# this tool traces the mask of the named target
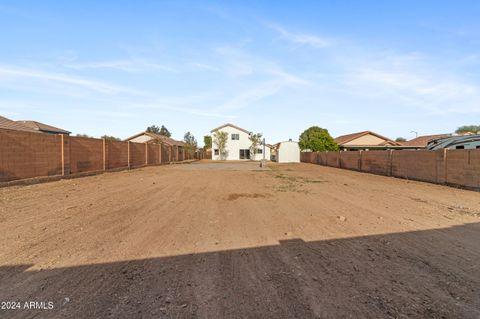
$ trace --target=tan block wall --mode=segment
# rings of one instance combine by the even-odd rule
[[[106,141],[106,169],[111,169],[124,168],[128,167],[128,142],[116,141]]]
[[[103,140],[99,139],[86,138],[82,137],[69,137],[70,143],[70,172],[73,174],[83,172],[87,172],[98,171],[103,170]]]
[[[162,155],[161,160],[162,164],[166,164],[169,163],[170,160],[169,159],[170,157],[171,147],[168,146],[164,144],[162,144]]]
[[[389,151],[363,151],[361,157],[362,155],[361,166],[361,171],[367,172],[380,175],[389,175]]]
[[[317,164],[323,165],[327,165],[327,153],[323,152],[319,152],[317,155]]]
[[[29,178],[51,176],[57,176],[89,172],[100,172],[104,170],[123,168],[128,168],[129,154],[128,142],[113,141],[89,138],[63,136],[63,154],[62,150],[62,135],[32,133],[13,130],[0,129],[0,183]],[[158,144],[130,143],[130,167],[138,167],[148,165],[156,165],[160,163],[160,148]],[[161,162],[165,164],[173,161],[175,153],[171,146],[161,145],[162,156]],[[190,153],[185,158],[193,159],[196,154]]]
[[[327,166],[335,167],[339,167],[339,152],[327,152],[326,155],[326,160]]]
[[[147,149],[148,165],[151,165],[160,164],[160,157],[161,145],[159,144],[147,144]]]
[[[431,151],[421,150],[377,151],[345,152],[301,153],[301,162],[313,163],[328,166],[337,167],[336,159],[340,156],[341,167],[348,169],[356,169],[355,161],[359,162],[362,172],[399,177],[408,179],[459,186],[473,189],[480,190],[480,150],[447,150]]]
[[[436,183],[443,182],[443,150],[439,151],[418,150],[418,151],[407,150],[392,151],[392,176],[416,180]]]
[[[340,167],[343,168],[354,170],[359,170],[360,168],[360,152],[356,151],[349,151],[347,152],[340,152]]]
[[[145,153],[146,152],[145,145],[144,143],[134,143],[130,142],[130,166],[133,167],[143,166],[146,164]]]
[[[185,156],[184,151],[185,153],[184,149],[179,147],[178,150],[178,157],[177,161],[183,161],[184,159],[184,154]]]
[[[448,150],[447,154],[446,173],[447,178],[446,183],[454,185],[458,185],[475,188],[480,187],[480,150],[474,149],[476,150]]]
[[[61,157],[61,136],[56,135],[22,132],[11,130],[0,129],[0,182],[4,182],[19,179],[29,178],[39,176],[47,176],[60,175],[62,172]]]

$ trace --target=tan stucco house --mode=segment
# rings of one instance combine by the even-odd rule
[[[402,146],[401,144],[388,138],[374,132],[370,131],[361,131],[363,132],[354,133],[340,136],[335,139],[341,150],[347,151],[350,150],[362,150],[385,149],[398,148]]]

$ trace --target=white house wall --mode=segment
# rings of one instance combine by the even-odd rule
[[[251,145],[249,138],[249,134],[230,126],[226,126],[219,130],[227,133],[228,137],[227,141],[226,148],[227,153],[226,160],[240,160],[240,150],[245,149],[249,150]],[[218,147],[215,143],[214,132],[212,135],[212,160],[221,160],[220,155],[215,155],[215,149],[218,149]],[[265,146],[265,159],[270,161],[270,148]],[[263,160],[263,154],[255,154],[254,160]],[[232,140],[232,134],[239,134],[239,140]],[[263,149],[263,145],[259,145],[258,149],[259,148]]]

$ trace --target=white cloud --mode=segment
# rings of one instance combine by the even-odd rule
[[[190,65],[196,68],[201,70],[205,70],[214,72],[218,72],[222,71],[221,68],[207,64],[204,63],[192,62]]]
[[[343,74],[343,80],[339,80],[339,84],[348,94],[367,98],[378,103],[384,102],[386,108],[399,105],[425,111],[429,114],[444,114],[480,112],[480,87],[474,82],[462,73],[461,69],[455,63],[442,61],[417,53],[377,52],[364,47],[362,51],[354,56],[340,58],[338,66]]]
[[[147,103],[136,103],[128,106],[130,107],[137,108],[159,109],[166,110],[188,114],[200,116],[204,117],[223,118],[228,118],[232,119],[237,117],[236,116],[225,114],[220,113],[212,111],[206,111],[189,107],[182,105],[172,105],[171,102],[167,102],[160,100],[159,101]],[[188,97],[184,103],[187,104]]]
[[[230,111],[245,108],[256,102],[276,94],[280,91],[283,86],[279,81],[269,81],[267,82],[253,85],[252,88],[242,90],[242,92],[232,97],[218,107],[219,110],[226,110]]]
[[[331,45],[330,41],[316,35],[304,33],[297,33],[289,31],[284,27],[277,24],[267,23],[267,26],[281,35],[285,39],[296,44],[307,45],[317,48],[322,48],[327,47]]]
[[[129,88],[118,85],[96,80],[72,76],[60,73],[56,73],[32,69],[21,68],[9,66],[0,65],[0,77],[2,77],[5,82],[9,79],[22,78],[41,80],[45,85],[45,82],[53,82],[65,84],[73,86],[82,87],[99,93],[108,94],[115,94],[124,93],[140,95],[143,94],[142,92]]]
[[[175,68],[168,66],[156,63],[149,62],[138,60],[115,60],[113,61],[92,62],[88,63],[70,63],[64,64],[65,67],[73,69],[110,69],[128,72],[138,72],[161,71],[165,71],[174,73],[178,71]]]

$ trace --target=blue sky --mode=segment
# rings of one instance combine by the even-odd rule
[[[312,125],[324,126],[334,136],[370,129],[389,137],[414,137],[413,130],[421,134],[452,132],[462,124],[480,124],[480,1],[351,1],[81,1],[0,1],[0,115],[15,119],[36,120],[97,137],[106,134],[125,138],[143,130],[150,124],[166,125],[175,138],[181,139],[186,131],[191,131],[199,140],[213,128],[227,122],[264,134],[269,143],[298,137],[302,131]]]

